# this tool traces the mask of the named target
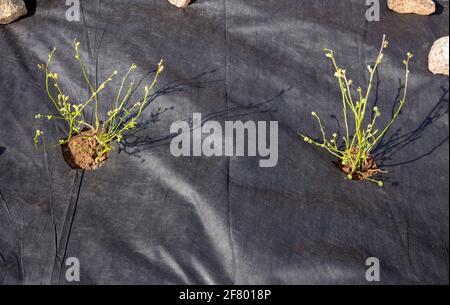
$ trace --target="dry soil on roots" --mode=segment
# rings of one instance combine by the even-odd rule
[[[383,171],[377,165],[373,156],[369,154],[367,156],[362,169],[359,171],[352,173],[352,171],[351,166],[346,165],[341,162],[342,161],[337,161],[336,164],[340,170],[346,174],[347,175],[352,174],[352,180],[365,180],[379,173],[383,173]],[[356,156],[359,150],[356,148],[354,148],[352,152],[356,159]]]
[[[80,134],[73,136],[69,142],[62,145],[61,146],[64,159],[72,168],[76,169],[93,170],[98,168],[103,165],[107,158],[107,156],[98,157],[98,153],[102,151],[103,147],[99,144],[95,137],[95,132],[92,130],[84,130]]]

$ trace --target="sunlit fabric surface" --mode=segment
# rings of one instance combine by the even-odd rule
[[[0,284],[69,284],[65,277],[67,257],[77,257],[80,262],[81,284],[367,284],[365,260],[369,257],[379,258],[381,266],[381,284],[448,284],[449,214],[448,77],[429,74],[427,67],[428,51],[436,39],[448,35],[448,1],[441,1],[443,11],[433,16],[400,15],[389,11],[382,0],[380,22],[368,22],[365,17],[367,8],[361,0],[197,0],[186,10],[176,9],[165,0],[81,1],[81,21],[67,22],[65,1],[28,1],[30,15],[0,29]],[[52,113],[53,108],[44,91],[44,75],[35,66],[45,61],[52,47],[57,46],[52,68],[60,74],[61,84],[73,101],[80,101],[89,94],[74,57],[72,42],[76,37],[81,43],[81,51],[91,78],[99,83],[115,69],[125,72],[132,63],[138,64],[135,80],[143,82],[136,92],[138,98],[160,59],[164,59],[166,68],[157,85],[160,92],[145,113],[143,126],[135,136],[127,138],[119,153],[113,153],[104,167],[96,171],[84,172],[70,169],[64,162],[59,149],[36,152],[32,142],[37,127],[45,131],[45,144],[51,145],[64,135],[64,123],[33,120],[36,113]],[[403,60],[407,50],[414,53],[407,104],[390,132],[376,151],[383,168],[389,171],[382,189],[372,183],[347,182],[326,153],[301,141],[297,135],[299,131],[318,138],[320,131],[310,112],[318,112],[330,133],[343,124],[338,86],[323,48],[331,48],[355,83],[364,85],[367,79],[366,67],[376,56],[384,32],[391,43],[376,79],[374,95],[370,102],[380,108],[385,122],[389,119],[403,81]],[[260,168],[256,157],[195,157],[175,158],[169,151],[169,125],[178,120],[190,121],[194,112],[223,123],[228,120],[279,121],[279,161],[275,168]],[[117,81],[106,89],[100,100],[102,114],[106,112],[113,96]]]

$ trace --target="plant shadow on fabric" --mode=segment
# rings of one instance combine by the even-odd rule
[[[387,169],[390,173],[393,168],[404,165],[410,164],[429,156],[448,141],[449,135],[445,136],[441,139],[437,139],[431,147],[428,145],[421,145],[423,152],[416,156],[406,160],[399,160],[395,162],[390,162],[397,156],[401,156],[401,152],[406,148],[416,143],[420,143],[425,131],[433,124],[441,119],[449,113],[449,101],[448,97],[449,89],[441,86],[442,93],[438,101],[425,116],[420,124],[415,128],[406,132],[401,128],[397,128],[395,131],[385,135],[374,149],[373,154],[375,160],[379,163],[381,167]],[[400,99],[401,93],[403,89],[402,80],[399,79],[398,93],[395,99],[391,114],[393,115],[396,107]],[[374,107],[379,103],[379,89],[381,82],[377,73],[377,79],[375,93],[375,98],[373,102]],[[385,184],[389,183],[394,186],[401,184],[397,181],[392,181],[392,176],[386,175],[381,179]],[[336,121],[337,130],[340,130],[341,124],[339,120],[335,115],[329,116]],[[403,112],[400,112],[400,119]]]
[[[388,137],[384,137],[374,151],[376,159],[379,160],[384,168],[392,168],[398,166],[410,164],[428,156],[448,141],[449,137],[448,135],[442,139],[438,139],[432,147],[424,145],[420,146],[427,148],[426,150],[416,157],[406,160],[402,160],[392,163],[388,162],[396,155],[399,154],[402,150],[415,143],[421,139],[425,130],[437,121],[448,114],[449,108],[448,92],[449,92],[448,88],[441,87],[442,93],[438,101],[424,118],[417,128],[406,132],[401,129],[398,129]]]
[[[141,147],[161,142],[172,138],[172,135],[156,136],[149,136],[141,134],[151,125],[159,122],[162,115],[169,111],[174,110],[173,106],[169,107],[160,107],[150,113],[150,119],[145,119],[143,118],[137,122],[136,127],[131,131],[130,131],[120,144],[118,148],[118,153],[122,152],[134,156],[139,157],[139,153],[144,149]],[[203,89],[205,84],[223,81],[219,79],[201,80],[206,76],[213,74],[217,71],[215,70],[203,72],[187,80],[178,80],[170,82],[153,93],[149,98],[149,103],[144,109],[151,105],[157,98],[164,95],[182,92],[190,88]],[[150,71],[147,75],[151,74],[155,71]]]
[[[177,133],[169,134],[159,137],[155,137],[143,135],[142,131],[146,129],[149,125],[158,122],[161,115],[174,108],[159,108],[156,112],[152,112],[151,118],[138,124],[137,128],[130,133],[128,135],[121,144],[118,151],[131,155],[141,160],[141,162],[145,162],[145,158],[142,157],[142,152],[159,146],[165,146],[170,144],[170,140],[182,133],[192,131],[194,125],[191,118],[187,119],[189,126],[189,130],[184,130]],[[273,104],[283,95],[292,88],[291,87],[282,90],[274,96],[260,103],[253,103],[246,105],[238,105],[233,107],[212,112],[202,116],[202,122],[198,128],[201,128],[206,121],[213,120],[239,118],[256,114],[267,113],[274,112]],[[216,72],[215,71],[205,72],[191,79],[190,81],[182,82],[175,81],[168,84],[156,92],[152,98],[156,98],[161,95],[170,93],[183,91],[188,88],[204,88],[205,84],[221,81],[224,80],[210,80],[202,81],[200,78],[208,74]]]

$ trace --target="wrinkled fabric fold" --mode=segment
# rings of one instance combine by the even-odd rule
[[[449,175],[448,78],[427,72],[428,51],[436,39],[448,34],[448,1],[442,1],[446,9],[442,13],[426,17],[396,14],[381,5],[381,22],[369,22],[364,18],[367,8],[362,1],[301,0],[197,0],[184,10],[176,9],[166,1],[112,0],[81,1],[80,21],[68,22],[65,17],[67,7],[61,1],[41,0],[32,14],[0,29],[0,221],[0,284],[73,284],[66,280],[66,258],[73,257],[80,259],[80,284],[369,284],[365,277],[367,257],[377,257],[381,263],[382,284],[448,284],[448,181]],[[159,60],[164,59],[165,69],[157,85],[158,93],[145,111],[143,127],[125,139],[100,170],[83,172],[70,169],[64,162],[59,149],[35,152],[33,137],[36,127],[45,130],[45,144],[53,144],[62,137],[65,126],[62,122],[42,124],[32,119],[36,113],[53,113],[52,105],[43,91],[44,76],[35,66],[45,61],[52,47],[57,46],[52,68],[60,74],[63,89],[76,102],[88,97],[89,90],[74,59],[72,43],[76,37],[81,42],[81,52],[91,79],[98,85],[115,69],[125,73],[132,62],[139,66],[134,77],[139,85],[134,96],[141,96]],[[409,51],[414,53],[407,104],[392,129],[375,151],[387,173],[383,189],[371,184],[346,181],[327,155],[299,140],[298,131],[318,138],[320,131],[310,114],[313,110],[321,115],[327,130],[333,131],[342,126],[339,89],[322,49],[332,48],[340,65],[345,67],[355,83],[363,85],[367,80],[366,67],[375,57],[383,34],[387,35],[390,45],[376,80],[376,92],[370,103],[381,108],[384,121],[388,120],[402,84],[404,55]],[[228,120],[279,122],[279,156],[276,168],[260,168],[255,157],[174,157],[170,152],[170,125],[177,120],[190,121],[194,112],[223,124]],[[114,80],[100,98],[100,112],[105,115],[119,83]]]

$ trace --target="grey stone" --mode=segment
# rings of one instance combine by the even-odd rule
[[[184,8],[188,6],[190,4],[191,0],[168,0],[170,3],[180,8]]]
[[[0,24],[6,24],[10,23],[23,16],[27,14],[27,10],[25,4],[23,0],[0,0]]]
[[[449,76],[449,36],[447,36],[439,39],[434,43],[429,54],[429,61],[428,65],[431,72],[435,74],[443,74]]]
[[[411,13],[415,14],[424,15],[430,15],[436,12],[436,3],[432,0],[388,0],[388,8],[398,13],[407,14]]]

